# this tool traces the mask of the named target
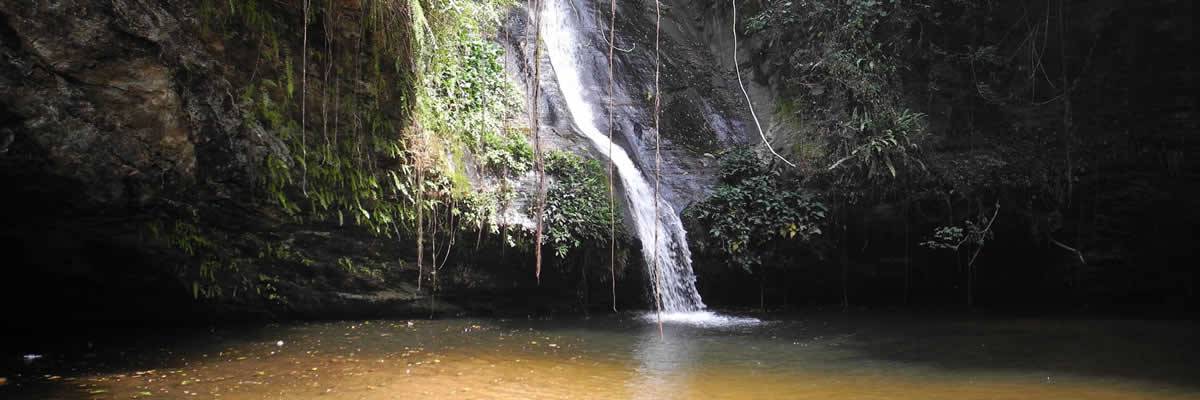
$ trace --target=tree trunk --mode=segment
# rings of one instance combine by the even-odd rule
[[[581,305],[585,316],[589,315],[589,310],[590,296],[588,284],[586,263],[580,263],[581,279],[580,283],[581,287]]]
[[[848,295],[848,224],[848,202],[843,199],[842,210],[841,212],[842,216],[841,221],[840,260],[842,268],[841,284],[842,286],[842,307],[843,311],[848,311],[849,306]]]
[[[969,264],[965,264],[959,252],[955,251],[954,253],[955,263],[965,276],[964,283],[966,287],[965,294],[966,303],[969,309],[973,306],[972,301],[972,278],[971,267]]]
[[[843,311],[847,311],[849,307],[848,296],[848,261],[844,253],[841,260],[842,266],[842,305]]]
[[[424,227],[423,216],[423,174],[422,167],[419,163],[416,167],[417,173],[417,184],[416,193],[417,197],[416,204],[417,247],[417,264],[418,268],[417,283],[417,291],[419,292],[422,286],[423,272]]]
[[[967,301],[968,309],[973,309],[973,289],[974,273],[974,269],[973,265],[967,265]]]
[[[910,302],[911,288],[911,265],[910,242],[910,211],[911,205],[906,198],[904,217],[904,238],[903,242],[904,250],[904,283],[903,304],[907,306]]]
[[[766,313],[765,304],[765,278],[761,273],[760,276],[760,311],[765,314]]]

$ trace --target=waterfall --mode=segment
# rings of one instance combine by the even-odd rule
[[[663,310],[669,312],[699,311],[705,307],[695,287],[695,277],[691,264],[691,253],[687,246],[686,233],[676,212],[667,202],[659,200],[657,219],[654,189],[625,150],[614,144],[610,155],[610,139],[601,131],[597,113],[605,110],[607,70],[598,71],[596,61],[606,60],[607,45],[602,49],[589,47],[589,43],[605,43],[601,40],[583,41],[585,31],[603,35],[607,30],[597,25],[584,4],[571,4],[574,0],[550,0],[542,11],[542,38],[569,116],[575,129],[591,141],[599,152],[612,160],[625,191],[625,200],[636,228],[636,233],[643,246],[643,256],[648,269],[647,276],[653,277],[655,250],[659,263],[659,282]],[[614,99],[615,104],[629,99]]]

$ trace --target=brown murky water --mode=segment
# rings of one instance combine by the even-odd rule
[[[74,359],[50,355],[0,371],[6,381],[0,388],[0,398],[9,399],[409,399],[879,399],[1200,399],[1200,351],[1194,349],[1196,324],[1120,321],[972,320],[837,315],[801,316],[759,323],[726,320],[704,325],[669,323],[661,340],[656,327],[635,315],[583,319],[537,320],[472,319],[306,323],[143,340],[132,347],[105,349]]]

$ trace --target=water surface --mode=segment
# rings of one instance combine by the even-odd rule
[[[147,398],[294,399],[392,399],[396,398],[507,399],[985,399],[1200,399],[1200,355],[1194,348],[1195,324],[1139,321],[976,319],[887,316],[801,315],[761,322],[670,316],[661,339],[657,326],[641,315],[629,315],[555,320],[456,319],[300,323],[147,338],[122,346],[96,348],[95,353],[75,356],[48,355],[28,363],[5,360],[0,398],[123,399]]]

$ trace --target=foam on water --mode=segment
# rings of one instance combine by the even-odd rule
[[[756,318],[724,315],[711,311],[691,311],[689,312],[663,312],[661,316],[664,324],[689,325],[703,327],[721,327],[757,325],[764,322]],[[640,315],[640,319],[653,323],[657,323],[659,315],[654,312],[648,312]]]

